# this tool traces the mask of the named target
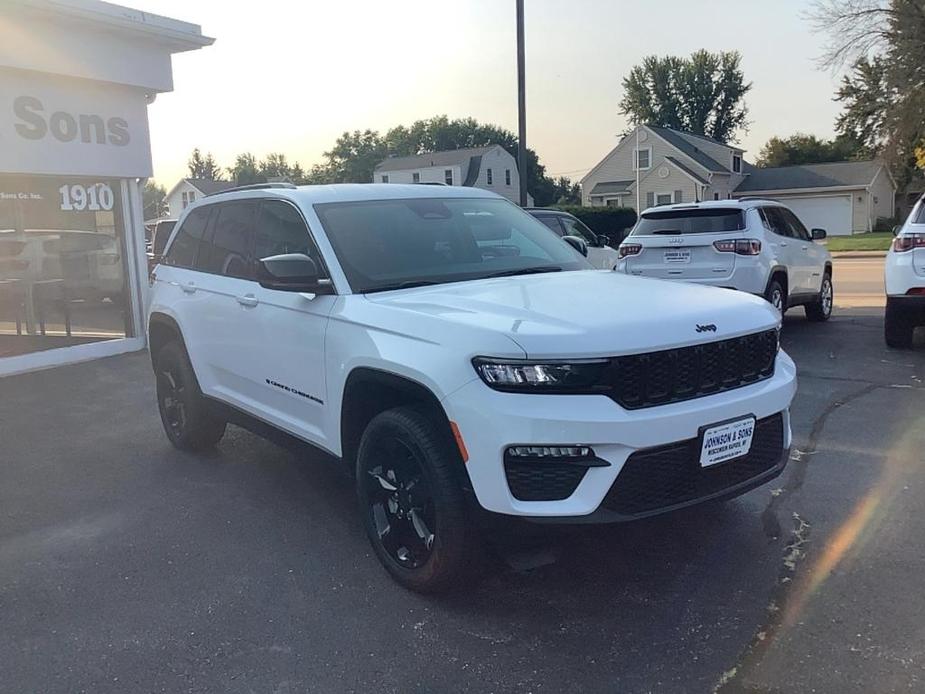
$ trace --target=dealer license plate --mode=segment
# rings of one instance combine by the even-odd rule
[[[664,263],[691,263],[691,249],[672,249],[664,251]]]
[[[756,421],[753,415],[711,427],[705,430],[702,436],[700,463],[702,467],[710,467],[745,455],[750,451]]]

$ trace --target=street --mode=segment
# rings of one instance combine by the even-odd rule
[[[792,414],[795,439],[791,462],[781,478],[735,500],[625,525],[554,529],[524,546],[506,544],[484,581],[450,597],[423,597],[398,588],[380,567],[362,532],[351,483],[326,459],[288,451],[233,427],[213,455],[195,456],[171,449],[158,420],[148,355],[139,353],[0,380],[0,664],[0,691],[381,692],[899,692],[925,689],[925,594],[918,590],[925,567],[920,547],[925,527],[920,500],[925,493],[925,351],[890,352],[882,339],[882,258],[835,262],[836,314],[828,323],[809,323],[797,308],[784,320],[783,345],[798,363],[800,383]]]

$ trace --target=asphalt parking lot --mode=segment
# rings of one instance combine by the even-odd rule
[[[810,324],[797,309],[785,320],[784,345],[800,367],[800,388],[792,411],[796,445],[785,476],[737,500],[622,526],[573,528],[550,533],[539,548],[508,547],[508,560],[467,592],[440,598],[417,596],[392,583],[373,556],[355,512],[352,486],[326,459],[295,454],[238,429],[231,430],[214,454],[200,458],[171,449],[159,426],[147,354],[134,354],[0,381],[0,690],[55,692],[191,691],[196,692],[896,692],[925,690],[925,595],[922,590],[925,477],[925,348],[909,353],[886,350],[882,338],[882,308],[852,302],[853,282],[869,282],[882,261],[873,261],[841,288],[836,264],[837,315],[827,324]]]

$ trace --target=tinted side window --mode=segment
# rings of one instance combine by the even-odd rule
[[[567,235],[577,236],[583,239],[587,244],[595,245],[597,241],[595,234],[585,225],[579,220],[564,216],[561,220]]]
[[[162,221],[157,223],[154,233],[152,248],[155,255],[159,255],[163,254],[164,249],[173,229],[176,225],[176,221]]]
[[[244,279],[252,279],[254,275],[253,248],[255,233],[255,221],[258,204],[255,200],[220,204],[218,208],[209,243],[204,244],[197,266],[206,272]]]
[[[174,266],[191,268],[195,267],[201,242],[203,238],[213,206],[204,206],[191,211],[182,224],[168,250],[164,259],[165,264]]]
[[[788,223],[793,233],[794,237],[804,240],[811,240],[811,236],[804,225],[792,211],[788,209],[781,209],[780,211]]]
[[[789,225],[781,214],[779,208],[767,207],[759,210],[766,227],[774,233],[780,236],[788,237],[792,235]]]
[[[536,219],[541,222],[555,232],[558,236],[562,236],[564,233],[556,216],[547,215],[545,216],[537,216]]]
[[[290,204],[278,201],[265,201],[261,206],[256,229],[255,259],[260,259],[276,255],[291,253],[302,253],[311,257],[318,263],[320,260],[312,242],[309,232],[299,212]]]

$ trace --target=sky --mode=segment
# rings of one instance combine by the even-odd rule
[[[276,150],[307,167],[318,162],[343,131],[368,128],[381,131],[432,116],[467,117],[517,130],[515,0],[265,0],[261,3],[214,0],[124,0],[139,9],[199,24],[216,42],[209,48],[173,56],[175,91],[159,95],[149,108],[155,179],[168,187],[187,174],[185,162],[194,146],[213,153],[221,166],[230,166],[236,154],[249,150],[259,158]],[[839,79],[816,64],[826,38],[813,32],[807,17],[808,0],[526,0],[527,144],[537,151],[549,174],[580,178],[609,152],[628,125],[618,109],[623,76],[647,55],[688,55],[698,49],[741,51],[746,79],[754,84],[746,99],[752,124],[738,139],[752,161],[769,137],[804,132],[831,138],[839,104],[831,100]]]

